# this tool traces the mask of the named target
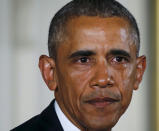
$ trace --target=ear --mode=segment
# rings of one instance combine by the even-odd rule
[[[142,79],[146,66],[146,57],[145,56],[141,56],[137,58],[136,72],[136,79],[135,83],[134,90],[137,90],[141,81],[142,81]]]
[[[41,55],[43,56],[40,56],[39,61],[39,67],[43,78],[45,82],[50,90],[55,90],[57,88],[56,73],[55,68],[56,70],[55,66],[56,68],[55,63],[55,61],[51,58],[45,55]]]

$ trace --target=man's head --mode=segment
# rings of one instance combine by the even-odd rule
[[[133,90],[137,89],[144,73],[146,61],[144,56],[138,56],[139,48],[139,32],[134,18],[127,10],[118,3],[112,0],[75,0],[67,5],[59,12],[60,16],[55,15],[51,24],[49,34],[49,51],[50,57],[44,56],[40,57],[39,65],[44,79],[49,88],[50,89],[55,91],[55,97],[60,107],[64,113],[72,123],[82,130],[109,130],[116,124],[120,117],[126,110],[131,100]]]

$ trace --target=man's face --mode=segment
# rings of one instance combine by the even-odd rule
[[[129,23],[125,20],[121,18],[116,17],[108,18],[90,17],[82,16],[83,17],[74,18],[68,22],[66,31],[67,33],[65,41],[58,46],[56,66],[55,73],[56,71],[57,88],[55,92],[55,97],[59,105],[66,116],[77,126],[83,130],[87,127],[91,130],[96,130],[109,129],[113,127],[121,116],[128,106],[131,100],[133,90],[138,87],[137,69],[139,58],[136,57],[136,46],[131,38],[130,31],[130,27]]]

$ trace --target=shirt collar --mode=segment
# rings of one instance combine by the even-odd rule
[[[80,131],[79,128],[76,127],[65,115],[60,108],[57,102],[55,100],[55,111],[62,126],[64,130],[65,131]]]

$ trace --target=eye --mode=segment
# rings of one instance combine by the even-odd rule
[[[85,69],[89,69],[86,67],[90,67],[94,65],[96,61],[95,58],[94,58],[90,56],[80,56],[78,57],[73,59],[71,63],[72,63],[74,67],[83,68],[84,67]]]
[[[112,61],[113,62],[120,64],[123,64],[129,62],[129,59],[125,57],[121,56],[117,56],[113,58]]]
[[[88,63],[90,61],[89,58],[85,57],[82,57],[78,59],[77,62],[84,63]]]

